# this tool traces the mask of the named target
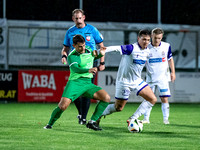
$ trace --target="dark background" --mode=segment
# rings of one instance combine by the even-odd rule
[[[118,22],[141,23],[157,23],[157,0],[83,0],[83,9],[86,15],[86,21],[105,22]],[[6,18],[13,20],[26,20],[63,21],[71,21],[71,13],[75,8],[79,8],[79,0],[6,0],[6,11]],[[161,22],[165,24],[179,24],[200,25],[200,0],[161,0],[162,5],[161,8]],[[2,12],[3,4],[3,0],[0,0],[0,18],[4,17],[3,16],[3,10]]]

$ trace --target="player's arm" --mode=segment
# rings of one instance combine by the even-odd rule
[[[175,67],[173,58],[172,58],[169,60],[168,61],[170,68],[171,72],[170,77],[171,75],[171,81],[174,82],[176,78],[175,71]]]
[[[93,51],[93,55],[95,58],[95,60],[100,58],[104,57],[105,53],[106,47],[101,47],[100,49],[96,50]]]
[[[71,70],[73,70],[73,72],[80,73],[80,74],[83,73],[89,73],[87,72],[94,74],[96,74],[97,70],[97,67],[94,67],[89,69],[81,68],[77,63],[73,63],[75,64],[70,65]]]
[[[77,61],[77,58],[72,56],[69,56],[68,59],[69,66],[72,71],[76,73],[81,73],[79,74],[84,73],[89,73],[87,72],[91,73],[96,74],[97,70],[97,67],[91,68],[89,69],[80,67]]]
[[[112,51],[120,52],[122,55],[122,51],[121,46],[108,46],[110,47],[106,47],[106,49],[105,53],[114,52]]]
[[[67,46],[63,46],[61,53],[62,58],[61,61],[63,64],[67,64],[67,53],[68,53],[70,49],[71,48]]]
[[[98,67],[99,71],[103,71],[105,68],[105,56],[103,55],[100,59],[100,65]],[[104,46],[103,42],[102,42],[98,44],[100,48],[100,49],[104,47]]]

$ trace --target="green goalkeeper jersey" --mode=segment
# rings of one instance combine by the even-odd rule
[[[88,72],[89,70],[89,69],[93,67],[93,62],[95,58],[93,55],[92,50],[89,46],[86,46],[85,51],[85,53],[82,53],[82,54],[78,52],[74,49],[68,56],[68,62],[70,69],[70,75],[69,80],[74,80],[82,77],[89,78],[93,78],[93,74]]]

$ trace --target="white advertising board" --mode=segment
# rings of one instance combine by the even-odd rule
[[[200,101],[200,73],[191,73],[179,72],[177,73],[176,74],[176,80],[174,83],[170,83],[171,97],[169,98],[169,102],[180,103],[191,103],[189,102],[199,103]],[[103,71],[98,73],[98,85],[107,91],[111,97],[111,102],[114,102],[115,100],[115,85],[116,81],[117,71]],[[141,96],[136,96],[136,94],[132,92],[129,98],[128,102],[142,102],[143,98],[139,97]],[[160,102],[159,95],[158,97],[158,93],[156,90],[156,95],[158,99],[158,102]],[[144,73],[141,75],[143,76],[146,74]]]

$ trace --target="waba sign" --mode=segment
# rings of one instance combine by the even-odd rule
[[[18,89],[18,101],[21,102],[59,102],[63,92],[65,86],[68,80],[69,76],[69,71],[36,71],[20,70],[18,76],[19,76]]]

